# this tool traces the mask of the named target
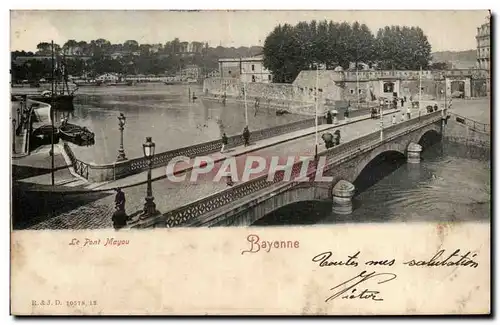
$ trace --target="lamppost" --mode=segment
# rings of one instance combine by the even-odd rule
[[[383,117],[384,119],[383,112],[384,101],[382,98],[380,101],[380,141],[383,141]]]
[[[16,153],[15,144],[15,133],[16,119],[12,119],[12,128],[13,126],[12,133],[12,150],[14,154]]]
[[[120,147],[118,151],[117,161],[122,161],[127,160],[126,156],[125,155],[123,143],[123,133],[126,120],[126,118],[123,113],[119,113],[121,114],[118,116],[120,135]]]
[[[143,145],[143,152],[146,159],[148,159],[148,170],[147,187],[147,191],[143,213],[140,217],[140,219],[144,219],[152,216],[157,213],[156,206],[154,202],[154,198],[152,194],[151,174],[152,166],[152,159],[154,155],[155,151],[155,144],[152,140],[152,137],[146,137],[146,141]]]

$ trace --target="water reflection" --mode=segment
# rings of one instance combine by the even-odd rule
[[[218,123],[218,119],[222,120],[223,130],[230,135],[240,133],[245,125],[245,113],[243,104],[229,103],[225,106],[218,102],[197,100],[193,103],[188,100],[189,89],[201,95],[201,86],[142,85],[135,87],[97,87],[81,88],[75,98],[75,109],[69,117],[69,122],[88,128],[95,133],[95,146],[84,148],[74,148],[76,157],[88,162],[103,163],[115,161],[119,143],[118,116],[121,111],[127,117],[124,133],[124,145],[126,154],[129,158],[142,156],[142,144],[146,136],[152,136],[156,144],[157,152],[160,152],[220,138],[221,129]],[[304,116],[288,114],[277,117],[274,110],[262,106],[256,113],[252,104],[248,102],[248,115],[250,130],[257,130],[304,119]]]
[[[339,215],[331,213],[331,202],[302,202],[291,205],[278,210],[257,221],[254,225],[262,226],[269,225],[289,225],[330,224],[360,222],[385,222],[446,221],[474,221],[487,222],[491,217],[490,154],[489,150],[467,147],[460,145],[445,142],[431,146],[422,153],[423,161],[419,164],[404,164],[392,172],[390,166],[383,167],[389,171],[385,177],[353,198],[354,212],[350,215]]]

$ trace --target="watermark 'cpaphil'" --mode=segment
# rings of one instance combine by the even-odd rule
[[[262,176],[267,175],[267,181],[272,181],[277,179],[284,182],[304,182],[312,180],[316,182],[330,182],[334,179],[323,175],[326,164],[326,157],[320,157],[316,162],[312,156],[251,156],[229,157],[216,163],[210,156],[203,156],[192,158],[184,156],[179,156],[172,159],[166,167],[166,172],[167,180],[171,182],[201,182],[205,181],[216,182],[226,182],[228,177],[234,182],[246,182]]]

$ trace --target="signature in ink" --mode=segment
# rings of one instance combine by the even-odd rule
[[[380,297],[380,291],[363,288],[359,288],[359,285],[363,283],[374,282],[375,278],[379,281],[374,283],[378,285],[391,281],[397,278],[397,275],[392,273],[381,273],[364,271],[349,280],[343,282],[336,286],[329,289],[335,293],[324,301],[328,302],[337,298],[346,299],[357,299],[379,301],[383,301],[384,299]]]

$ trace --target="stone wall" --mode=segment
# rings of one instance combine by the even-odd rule
[[[360,103],[374,103],[372,95],[376,97],[390,97],[393,93],[383,93],[382,85],[385,80],[394,82],[398,96],[412,97],[418,101],[420,80],[422,88],[422,100],[444,100],[445,95],[451,98],[452,82],[456,80],[464,83],[465,98],[472,96],[483,96],[489,94],[489,72],[485,70],[467,69],[465,70],[429,71],[361,71],[307,70],[301,71],[292,84],[260,83],[246,83],[247,93],[247,100],[254,100],[258,98],[270,106],[281,107],[292,112],[309,115],[314,113],[316,90],[316,86],[318,82],[320,111],[323,112],[325,103],[351,102],[351,104]],[[243,85],[238,79],[230,78],[210,78],[204,80],[204,91],[206,96],[221,97],[225,92],[228,97],[243,99]]]
[[[446,126],[445,131],[444,138],[449,141],[474,146],[491,149],[491,142],[490,125],[477,122],[452,114],[451,114]]]
[[[229,100],[243,101],[245,88],[246,90],[246,99],[248,104],[253,104],[257,98],[260,102],[261,107],[266,106],[283,109],[293,113],[307,115],[314,115],[315,109],[315,89],[307,89],[296,86],[292,84],[266,83],[259,83],[257,82],[243,83],[237,79],[209,78],[204,80],[203,88],[204,94],[207,98],[219,99],[225,94]],[[322,99],[324,92],[320,93],[320,112],[323,112],[324,100]]]

